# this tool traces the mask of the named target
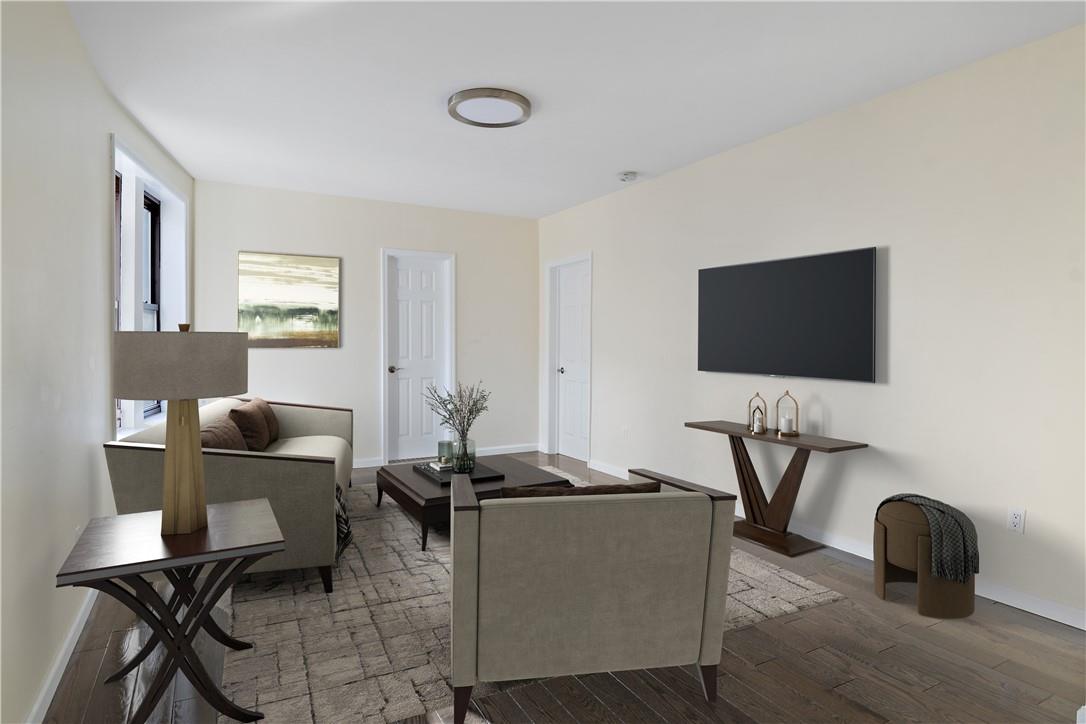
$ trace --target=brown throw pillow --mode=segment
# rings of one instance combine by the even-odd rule
[[[235,423],[243,436],[246,446],[249,451],[263,452],[270,442],[267,422],[263,412],[254,402],[247,402],[229,411],[229,419]]]
[[[247,450],[246,444],[241,432],[235,423],[227,416],[206,424],[200,431],[201,443],[202,448],[226,449],[231,450]]]
[[[600,485],[581,487],[554,487],[548,486],[502,487],[502,498],[549,497],[640,493],[657,493],[661,490],[659,482],[645,482],[647,483]]]
[[[269,435],[269,444],[278,440],[280,432],[278,420],[272,407],[266,400],[258,397],[251,398],[250,404],[255,404],[261,411],[265,418],[267,424]]]

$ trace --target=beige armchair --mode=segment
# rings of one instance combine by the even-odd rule
[[[280,437],[263,452],[210,449],[203,450],[207,503],[216,503],[267,497],[286,540],[286,551],[263,558],[250,571],[280,570],[317,567],[326,591],[332,592],[332,567],[336,562],[337,530],[335,507],[337,483],[345,491],[349,485],[352,466],[353,411],[349,409],[271,402],[280,426]],[[104,446],[117,512],[121,514],[160,509],[162,505],[162,480],[165,434],[164,423]],[[199,408],[201,426],[228,414],[231,409],[243,403],[245,398],[224,398]]]
[[[661,482],[660,493],[478,500],[466,475],[454,476],[452,486],[452,590],[451,659],[455,723],[463,723],[473,686],[478,682],[699,664],[705,698],[716,699],[716,668],[721,656],[735,496],[644,470],[630,470],[636,475]]]

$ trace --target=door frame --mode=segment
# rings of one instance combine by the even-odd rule
[[[387,371],[389,363],[387,358],[389,325],[388,320],[389,307],[387,298],[391,288],[389,277],[389,264],[392,259],[407,258],[421,258],[445,262],[443,268],[445,279],[445,322],[447,331],[445,350],[445,362],[446,378],[442,384],[451,389],[456,381],[456,312],[455,306],[456,294],[456,257],[454,253],[390,248],[381,247],[379,251],[380,301],[379,308],[380,321],[379,358],[378,373],[381,377],[380,388],[380,413],[379,420],[380,464],[387,464],[389,460],[389,433],[387,417],[388,410],[390,375]]]
[[[544,326],[541,379],[540,429],[543,452],[555,455],[558,451],[559,434],[557,369],[558,363],[558,310],[559,297],[557,281],[559,269],[565,266],[586,262],[588,266],[589,285],[588,294],[589,316],[588,325],[589,409],[588,432],[589,456],[591,460],[592,374],[592,317],[593,261],[591,251],[547,262],[544,266]]]

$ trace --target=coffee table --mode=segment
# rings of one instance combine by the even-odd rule
[[[406,513],[420,523],[422,550],[426,550],[428,531],[431,525],[449,522],[451,485],[443,485],[415,471],[414,462],[384,466],[377,471],[376,478],[378,493],[377,506],[386,494],[397,502]],[[473,488],[478,500],[500,497],[502,486],[547,486],[570,487],[571,483],[567,479],[520,461],[508,455],[481,456],[476,461],[505,474],[505,479],[474,483]]]

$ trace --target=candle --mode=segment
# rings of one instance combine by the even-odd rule
[[[438,442],[438,461],[442,464],[448,464],[452,456],[452,442],[444,440]]]
[[[794,422],[792,417],[787,415],[781,417],[780,424],[780,431],[783,433],[790,433],[794,432]]]
[[[760,412],[756,411],[754,415],[753,428],[753,433],[764,433],[765,431],[764,423],[763,418]]]

